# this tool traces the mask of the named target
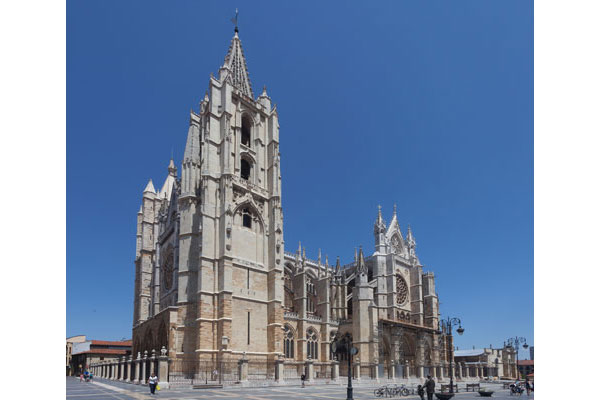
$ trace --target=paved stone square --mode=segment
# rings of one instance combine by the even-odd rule
[[[160,391],[154,396],[150,395],[148,385],[136,385],[99,379],[92,383],[80,382],[78,378],[68,377],[66,383],[67,400],[132,399],[150,399],[154,398],[171,399],[233,399],[266,400],[311,399],[315,400],[324,399],[344,400],[346,396],[346,387],[335,385],[318,385],[305,387],[295,386],[257,388],[194,389],[181,388]],[[354,387],[354,398],[358,400],[377,399],[373,392],[378,385]],[[518,398],[518,396],[510,396],[508,390],[501,389],[501,385],[495,384],[485,384],[485,386],[496,391],[492,398],[505,400]],[[477,393],[467,392],[461,392],[456,394],[454,398],[460,400],[480,397]],[[534,399],[533,393],[529,397],[524,393],[519,399]],[[419,398],[415,395],[411,395],[407,397],[397,397],[412,400]]]

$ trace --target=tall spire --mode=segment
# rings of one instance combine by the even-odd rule
[[[229,72],[226,77],[232,85],[236,87],[245,95],[254,99],[254,97],[248,71],[245,57],[243,51],[241,42],[238,35],[237,24],[236,26],[236,30],[223,64],[222,69],[227,69]],[[222,74],[219,78],[223,78]]]

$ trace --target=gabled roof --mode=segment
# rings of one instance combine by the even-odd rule
[[[485,353],[484,349],[472,349],[468,350],[457,350],[453,353],[455,357],[460,357],[475,356],[482,355]]]
[[[230,72],[231,82],[234,86],[241,90],[245,95],[254,99],[251,82],[250,83],[245,57],[243,52],[242,45],[237,33],[236,31],[231,43],[227,55],[226,55],[223,67],[228,68]]]
[[[120,346],[129,346],[133,345],[131,340],[123,341],[111,341],[95,340],[91,340],[91,344],[94,345],[99,345]]]
[[[533,366],[534,364],[534,360],[519,360],[518,363],[518,365],[529,366]]]

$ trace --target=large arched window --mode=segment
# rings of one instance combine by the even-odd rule
[[[310,359],[318,359],[318,347],[317,334],[314,329],[310,328],[307,331],[306,335],[307,343],[307,358]]]
[[[174,256],[173,249],[171,245],[169,245],[166,250],[164,254],[161,269],[161,273],[163,280],[164,289],[168,291],[172,288],[173,282],[174,260]]]
[[[285,325],[284,328],[284,354],[285,358],[294,358],[294,334],[292,330],[289,326],[290,325]]]
[[[240,177],[245,180],[249,180],[250,179],[251,169],[251,164],[248,160],[244,159],[241,160],[240,169]]]
[[[241,138],[241,143],[246,146],[249,147],[251,146],[251,130],[252,122],[251,118],[247,115],[242,116]]]

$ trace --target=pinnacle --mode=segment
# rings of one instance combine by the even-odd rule
[[[153,179],[150,179],[145,189],[144,188],[144,193],[148,192],[155,193],[156,195],[156,191],[153,185],[152,180]]]

